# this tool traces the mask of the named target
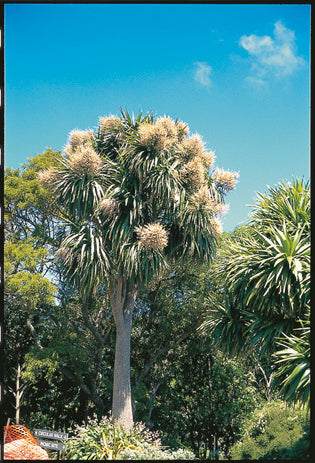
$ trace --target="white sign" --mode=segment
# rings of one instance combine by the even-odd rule
[[[43,448],[46,448],[51,450],[62,451],[66,451],[67,449],[67,445],[59,442],[40,441],[39,440],[39,445]]]
[[[68,433],[64,433],[60,432],[52,431],[45,430],[35,429],[34,435],[37,437],[39,437],[56,440],[68,440]]]

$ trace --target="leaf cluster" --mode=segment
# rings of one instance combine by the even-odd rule
[[[232,447],[230,454],[231,459],[242,460],[242,459],[259,460],[283,460],[281,459],[291,460],[310,459],[309,424],[308,418],[304,410],[288,408],[284,402],[278,401],[269,403],[262,408],[257,409],[253,414],[247,423],[241,440]]]

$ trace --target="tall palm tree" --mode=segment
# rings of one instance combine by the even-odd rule
[[[86,304],[97,286],[105,278],[108,285],[112,310],[116,326],[116,343],[112,411],[114,418],[125,427],[131,427],[133,423],[131,400],[130,371],[130,341],[133,311],[138,291],[172,260],[182,261],[191,257],[205,261],[210,260],[214,254],[216,238],[221,232],[219,218],[224,210],[224,196],[234,187],[238,174],[217,169],[211,169],[215,154],[207,150],[199,135],[188,136],[189,130],[185,123],[166,117],[154,118],[150,113],[131,117],[127,111],[121,111],[121,116],[100,117],[97,131],[71,131],[64,158],[57,169],[42,172],[39,177],[43,184],[50,189],[65,220],[66,235],[59,253],[63,258],[68,274],[78,287]]]

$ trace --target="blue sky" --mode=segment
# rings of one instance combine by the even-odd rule
[[[262,192],[282,179],[291,181],[293,177],[309,178],[310,150],[310,5],[284,5],[148,4],[5,4],[5,166],[16,168],[46,148],[63,149],[70,130],[96,127],[99,117],[119,113],[120,107],[135,113],[152,110],[157,116],[168,115],[188,123],[192,134],[198,132],[211,150],[216,152],[216,167],[239,172],[239,183],[227,198],[230,208],[223,220],[223,227],[227,232],[246,222],[257,191]]]

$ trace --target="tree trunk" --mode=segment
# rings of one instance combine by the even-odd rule
[[[22,393],[20,392],[22,392],[20,388],[21,372],[20,364],[18,364],[17,374],[16,383],[16,404],[15,409],[16,407],[16,413],[15,420],[16,424],[19,424],[20,422],[20,405]]]
[[[133,419],[131,393],[130,368],[130,346],[133,310],[134,308],[137,291],[135,286],[121,278],[111,282],[111,304],[116,327],[116,343],[115,354],[114,373],[113,390],[112,413],[115,420],[126,429],[130,429],[133,425]]]

